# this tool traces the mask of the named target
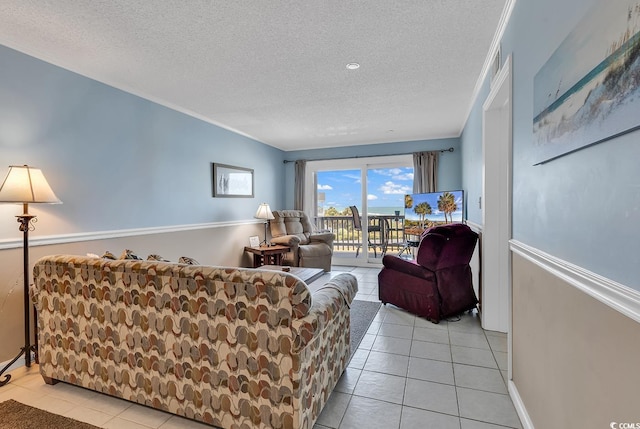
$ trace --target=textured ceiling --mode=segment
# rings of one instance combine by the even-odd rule
[[[4,45],[113,86],[192,115],[285,150],[292,150],[459,136],[463,126],[506,0],[291,0],[192,0],[188,1],[150,0],[1,0],[0,5],[0,44]],[[362,67],[352,71],[345,69],[348,62],[358,62]]]

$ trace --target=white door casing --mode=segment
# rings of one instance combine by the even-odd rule
[[[511,237],[511,205],[512,119],[512,86],[511,57],[509,57],[492,83],[492,89],[483,106],[483,153],[482,228],[483,232],[482,243],[482,325],[484,329],[502,332],[510,332],[511,286],[511,266],[509,248],[509,241]]]

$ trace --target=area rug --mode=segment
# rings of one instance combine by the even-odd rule
[[[29,406],[13,400],[8,400],[0,403],[0,429],[96,429],[100,428],[83,422],[78,421]]]
[[[355,300],[351,303],[350,314],[350,337],[351,357],[354,354],[381,306],[380,302],[365,301],[359,300]]]

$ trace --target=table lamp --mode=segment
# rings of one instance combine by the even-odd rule
[[[259,206],[254,218],[260,219],[264,219],[264,240],[259,245],[268,245],[267,238],[267,226],[269,220],[275,219],[269,206],[266,202],[259,205]]]

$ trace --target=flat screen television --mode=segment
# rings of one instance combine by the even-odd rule
[[[409,194],[405,195],[405,215],[404,226],[405,230],[422,230],[434,226],[451,223],[460,223],[463,221],[464,205],[464,190],[454,190],[438,192]]]

